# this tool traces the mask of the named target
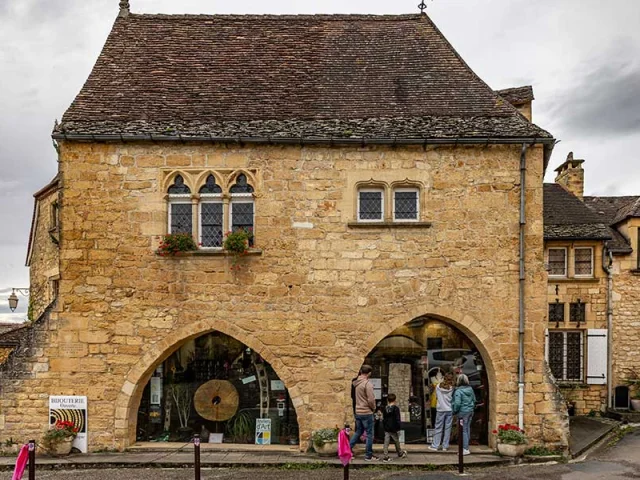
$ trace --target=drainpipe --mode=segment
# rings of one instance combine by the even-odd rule
[[[605,246],[603,249],[603,268],[607,275],[607,345],[607,406],[610,410],[612,407],[612,378],[613,334],[613,271],[612,267],[613,261],[613,255]]]
[[[524,297],[525,291],[525,230],[526,220],[525,216],[526,180],[526,160],[527,144],[523,143],[521,152],[520,163],[520,204],[519,237],[519,343],[518,390],[518,427],[524,430],[524,346],[525,324],[525,301]]]

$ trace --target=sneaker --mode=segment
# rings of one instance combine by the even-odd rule
[[[440,449],[433,446],[429,446],[428,449],[432,451],[437,451]]]
[[[374,455],[375,456],[367,457],[365,456],[364,460],[367,461],[375,461],[379,460],[379,457],[378,457]]]
[[[399,457],[405,459],[403,458],[407,458],[407,451],[405,450],[403,451],[402,451],[400,455],[399,456]]]
[[[382,461],[386,463],[391,462],[392,460],[391,458],[387,456],[388,457],[384,457]]]
[[[463,455],[469,455],[471,454],[470,450],[466,449],[463,450]]]

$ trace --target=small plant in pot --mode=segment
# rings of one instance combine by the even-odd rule
[[[241,228],[232,232],[227,232],[223,245],[224,250],[231,254],[233,256],[233,260],[231,269],[234,270],[239,269],[238,262],[240,257],[247,254],[253,238],[253,234],[251,229]]]
[[[314,431],[311,438],[314,450],[321,456],[337,456],[339,427],[335,427],[333,428],[325,428]]]
[[[78,429],[72,421],[57,420],[55,424],[50,427],[43,436],[42,443],[45,449],[52,455],[59,456],[68,455],[71,451],[73,440],[77,437]]]
[[[517,457],[522,456],[526,448],[528,441],[524,431],[515,425],[509,424],[503,424],[498,426],[498,430],[493,430],[493,434],[497,436],[498,444],[498,452],[504,456]]]
[[[190,234],[176,233],[178,234],[170,234],[164,235],[156,253],[161,256],[177,256],[184,252],[194,251],[197,250],[197,246],[193,238]]]

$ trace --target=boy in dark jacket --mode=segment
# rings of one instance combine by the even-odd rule
[[[401,429],[401,420],[400,409],[395,405],[396,399],[396,395],[391,393],[387,396],[388,404],[383,411],[383,425],[385,434],[384,439],[384,456],[383,461],[386,462],[392,461],[388,455],[388,450],[390,439],[393,439],[398,457],[403,458],[407,458],[407,452],[402,450],[399,440],[398,433]]]

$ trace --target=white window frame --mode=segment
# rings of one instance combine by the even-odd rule
[[[585,330],[571,330],[549,329],[547,334],[550,338],[550,334],[561,334],[563,337],[563,374],[562,378],[555,378],[560,383],[585,383]],[[579,333],[581,337],[580,348],[580,367],[581,379],[567,379],[567,333]],[[551,343],[549,338],[546,342],[546,358],[548,363],[551,355],[550,349]]]
[[[385,188],[360,188],[357,192],[357,218],[358,222],[369,223],[381,223],[385,221]],[[375,192],[381,194],[381,219],[362,219],[360,216],[360,200],[361,202],[360,194],[368,192]]]
[[[229,219],[228,230],[232,232],[233,226],[233,204],[242,203],[252,203],[253,205],[252,232],[255,237],[255,217],[256,213],[255,202],[253,193],[237,193],[235,194],[231,194],[231,199],[229,203]]]
[[[594,251],[593,247],[575,247],[574,250],[573,262],[574,266],[574,276],[577,278],[592,278],[594,275]],[[591,254],[591,270],[590,274],[576,274],[576,250],[590,250]]]
[[[393,222],[418,222],[420,218],[420,189],[413,187],[407,187],[405,188],[397,188],[393,189],[392,193],[393,211]],[[416,219],[396,219],[396,209],[395,204],[396,200],[395,196],[396,192],[416,192]]]
[[[566,278],[568,275],[568,249],[565,247],[549,247],[547,250],[547,260],[549,267],[549,277],[558,278]],[[555,274],[551,273],[551,250],[564,250],[564,274]]]
[[[225,221],[224,203],[222,198],[222,194],[200,194],[200,198],[198,202],[198,248],[205,250],[222,250],[224,242],[225,228],[224,219]],[[208,203],[218,203],[223,206],[222,217],[222,235],[223,233],[222,244],[220,247],[207,247],[203,246],[202,233],[203,232],[202,225],[202,205]],[[255,207],[254,209],[254,216],[255,214]]]
[[[171,194],[168,201],[167,224],[167,230],[168,234],[173,234],[171,227],[171,210],[173,204],[193,204],[191,198],[191,194]],[[191,235],[193,235],[193,223],[192,226],[192,230]]]

